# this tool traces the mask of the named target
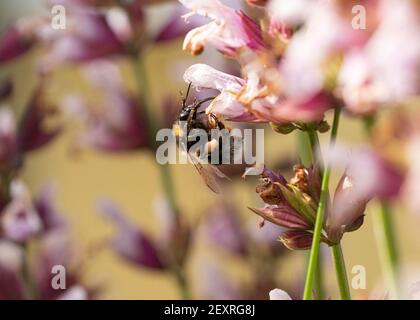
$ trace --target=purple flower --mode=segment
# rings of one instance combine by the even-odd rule
[[[31,267],[31,276],[33,277],[37,298],[46,300],[59,299],[86,299],[93,298],[94,294],[94,289],[82,284],[80,271],[81,269],[81,261],[76,252],[71,245],[69,235],[61,230],[57,230],[53,232],[50,232],[41,239],[40,247],[35,257],[33,265]],[[55,275],[52,271],[54,266],[62,266],[66,269],[65,278],[66,289],[56,289],[52,287],[52,280]]]
[[[166,267],[160,256],[159,250],[156,245],[145,232],[135,226],[126,218],[122,214],[117,205],[108,200],[103,199],[99,204],[99,208],[98,209],[102,215],[113,223],[117,229],[117,236],[110,241],[110,243],[116,253],[126,260],[139,266],[158,270]]]
[[[50,142],[57,136],[61,129],[59,128],[45,129],[45,122],[50,114],[54,112],[53,106],[48,105],[45,103],[44,90],[45,83],[41,83],[34,91],[24,113],[22,123],[19,129],[18,138],[19,147],[21,152],[29,152],[41,148]]]
[[[104,96],[103,104],[94,109],[95,106],[88,106],[82,98],[74,95],[66,97],[62,107],[68,112],[84,124],[84,129],[77,142],[80,145],[91,147],[98,150],[113,152],[136,150],[147,146],[147,139],[144,121],[141,115],[141,111],[142,107],[137,100],[124,86],[118,68],[110,62],[106,61],[100,61],[93,64],[89,64],[85,70],[88,78],[92,84],[103,92]]]
[[[26,30],[23,26],[17,23],[8,27],[4,33],[0,35],[0,64],[3,63],[8,62],[22,55],[28,51],[32,46],[34,42],[33,38]]]
[[[53,231],[58,229],[63,231],[67,227],[67,223],[61,211],[55,202],[56,194],[56,190],[54,185],[50,184],[45,184],[40,190],[34,200],[34,206],[42,223],[44,232],[48,232]]]
[[[61,63],[73,62],[77,63],[90,61],[99,58],[105,57],[123,52],[123,45],[117,35],[111,28],[104,14],[90,10],[80,10],[76,9],[71,11],[71,15],[68,19],[66,29],[52,32],[44,36],[46,42],[49,48],[48,52],[42,62],[41,69],[47,71]]]
[[[238,215],[234,207],[225,203],[220,204],[212,207],[207,211],[204,227],[205,232],[210,243],[218,246],[224,250],[231,253],[242,256],[248,253],[248,240],[239,220]]]
[[[198,275],[200,280],[198,285],[200,294],[203,299],[214,300],[239,300],[244,299],[246,295],[243,292],[242,288],[236,283],[224,272],[219,264],[214,260],[205,259],[205,261],[201,260],[201,266],[197,270],[201,271]]]

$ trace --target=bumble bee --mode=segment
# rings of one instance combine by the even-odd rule
[[[208,187],[215,193],[221,193],[220,180],[224,178],[229,179],[224,173],[217,168],[216,166],[227,163],[222,159],[228,152],[229,158],[233,160],[240,146],[233,138],[240,139],[240,137],[235,137],[230,135],[230,129],[215,115],[198,109],[205,103],[214,100],[216,97],[211,97],[201,100],[195,100],[188,106],[186,102],[191,88],[191,82],[188,87],[186,95],[182,100],[182,108],[175,122],[173,129],[179,149],[187,153],[189,159],[194,165],[196,169]],[[205,131],[207,135],[207,141],[205,145],[205,153],[201,155],[200,150],[192,150],[195,143],[194,129],[201,129]],[[225,149],[223,137],[219,135],[216,139],[211,135],[214,128],[228,135],[229,143],[227,146],[229,150]],[[186,138],[181,142],[180,136]]]

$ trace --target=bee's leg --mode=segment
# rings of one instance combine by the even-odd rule
[[[220,121],[218,119],[214,114],[210,113],[209,115],[208,113],[208,122],[211,129],[216,128],[220,129],[219,125]]]
[[[218,150],[220,145],[218,140],[216,139],[212,139],[205,144],[205,149],[207,153],[208,161],[210,164],[212,159],[212,153],[213,155],[214,151]],[[220,164],[220,153],[219,155],[219,159],[217,159],[218,163],[216,164]]]

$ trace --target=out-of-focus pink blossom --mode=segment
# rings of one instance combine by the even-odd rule
[[[235,10],[225,5],[218,0],[179,0],[183,5],[192,12],[183,17],[187,18],[192,14],[200,14],[213,20],[209,23],[194,29],[187,34],[184,41],[183,48],[195,55],[201,53],[204,49],[207,43],[210,43],[223,53],[229,56],[236,56],[239,48],[248,48],[252,50],[263,50],[265,46],[259,25],[249,17],[241,10]]]
[[[8,62],[22,55],[27,52],[31,48],[35,41],[34,37],[30,33],[23,25],[17,23],[8,27],[4,33],[0,35],[0,64],[3,63]]]
[[[10,202],[4,209],[0,216],[1,228],[5,237],[10,240],[21,243],[25,242],[37,235],[42,229],[42,223],[30,197],[29,192],[23,182],[15,179],[11,184],[10,192],[12,200]]]
[[[209,241],[213,244],[218,246],[222,249],[236,255],[245,255],[248,251],[248,240],[237,214],[235,208],[225,203],[220,204],[212,207],[208,210],[204,227],[204,230]]]
[[[266,5],[268,1],[269,0],[247,0],[247,3],[251,5],[257,6],[261,6],[262,7]]]
[[[158,198],[155,202],[155,210],[159,223],[159,232],[155,238],[155,242],[159,244],[159,248],[165,253],[165,263],[173,265],[182,266],[185,262],[189,252],[191,241],[191,232],[190,227],[186,220],[178,213],[172,210],[168,201],[164,198]]]
[[[305,0],[297,0],[293,1],[283,0],[271,0],[268,7],[268,10],[273,16],[276,20],[281,21],[291,26],[298,26],[304,23],[313,9],[317,1]]]
[[[137,265],[157,270],[165,268],[165,265],[160,256],[157,246],[153,242],[145,233],[145,232],[138,228],[124,217],[117,205],[108,200],[103,199],[99,204],[99,211],[117,227],[117,236],[111,240],[111,244],[115,251],[122,257],[128,261]]]
[[[384,200],[390,200],[399,195],[404,179],[402,173],[394,166],[370,149],[362,149],[351,151],[342,147],[338,147],[332,154],[331,160],[333,166],[345,166],[346,170],[338,185],[335,193],[332,207],[328,221],[328,227],[329,239],[333,242],[341,238],[343,232],[356,230],[362,225],[364,212],[367,204],[371,199],[376,198]]]
[[[244,299],[246,295],[239,285],[233,281],[231,276],[230,278],[223,270],[221,265],[216,262],[216,260],[209,260],[208,258],[200,262],[201,266],[197,269],[201,272],[197,275],[200,280],[198,284],[200,296],[204,299],[213,300],[239,300]]]
[[[89,294],[86,288],[85,288],[80,285],[74,285],[68,289],[56,299],[59,300],[88,300],[89,298]]]
[[[380,22],[376,30],[364,47],[352,51],[344,60],[339,80],[339,84],[342,91],[342,95],[349,109],[357,114],[364,114],[374,112],[380,107],[394,105],[412,96],[420,94],[420,42],[419,38],[420,26],[420,12],[416,8],[414,3],[410,1],[381,1],[379,13]]]
[[[94,297],[94,289],[84,285],[81,280],[81,260],[76,251],[72,246],[70,240],[69,235],[61,230],[57,230],[50,232],[42,237],[39,250],[36,255],[30,271],[33,278],[37,296],[38,299],[48,300],[57,299],[86,299]],[[66,269],[65,278],[65,289],[56,289],[52,287],[52,279],[55,275],[52,271],[54,266],[62,266]]]
[[[191,30],[198,27],[206,22],[204,17],[198,15],[190,16],[187,23],[180,17],[188,12],[184,6],[180,5],[176,5],[168,20],[160,30],[157,34],[154,39],[156,42],[160,42],[169,41],[184,36]]]
[[[144,121],[140,114],[142,108],[139,104],[138,100],[124,87],[118,67],[109,62],[105,61],[101,61],[87,66],[86,73],[89,81],[103,92],[104,97],[104,101],[97,111],[86,103],[82,97],[72,95],[65,98],[62,107],[69,113],[83,123],[85,127],[78,139],[80,145],[88,146],[99,150],[113,152],[136,150],[146,146],[147,142],[147,136]]]
[[[123,45],[116,33],[112,30],[107,18],[104,14],[92,11],[80,10],[73,10],[67,20],[67,27],[63,30],[48,30],[43,33],[43,37],[45,41],[50,47],[42,62],[41,69],[47,71],[61,63],[70,62],[83,62],[90,61],[94,59],[106,57],[110,55],[121,53],[123,50]]]
[[[57,136],[61,129],[60,127],[46,128],[45,123],[49,116],[54,113],[54,106],[47,104],[45,100],[44,91],[44,83],[41,83],[34,91],[30,100],[25,110],[20,128],[19,127],[18,139],[19,147],[21,152],[28,152],[33,151],[42,147],[49,143]]]
[[[61,211],[58,207],[55,201],[56,199],[56,190],[54,184],[47,184],[42,186],[35,198],[33,202],[39,217],[42,222],[43,228],[43,232],[48,232],[58,230],[62,230],[64,233],[66,226],[67,228],[67,223]]]
[[[283,290],[279,289],[274,289],[269,292],[269,296],[270,300],[292,300],[292,299],[288,293]]]

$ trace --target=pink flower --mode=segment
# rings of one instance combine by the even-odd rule
[[[218,71],[209,66],[201,64],[197,64],[188,68],[184,74],[184,79],[187,83],[191,82],[198,90],[203,88],[219,90],[220,94],[211,102],[206,111],[222,116],[231,121],[254,122],[265,122],[270,121],[276,123],[284,123],[292,121],[312,121],[322,119],[325,111],[332,107],[331,99],[328,95],[321,92],[314,96],[290,98],[267,93],[268,88],[261,83],[258,72],[250,71],[246,80]]]
[[[173,11],[169,18],[165,23],[158,33],[154,38],[156,42],[160,42],[169,41],[180,37],[184,37],[189,31],[200,26],[206,22],[205,18],[201,16],[196,15],[189,17],[187,25],[183,20],[181,16],[188,12],[186,8],[179,4],[173,9]]]
[[[243,79],[224,73],[204,64],[195,64],[187,69],[184,74],[184,81],[188,83],[192,83],[198,90],[203,89],[215,89],[221,92],[212,102],[207,109],[207,112],[211,112],[218,115],[222,115],[228,119],[234,121],[252,121],[256,120],[256,117],[248,112],[241,103],[237,100],[237,96],[240,92],[245,82]]]
[[[250,18],[241,10],[235,10],[225,5],[220,0],[180,0],[181,3],[192,12],[184,16],[186,18],[193,14],[200,14],[213,20],[209,23],[194,29],[187,34],[184,41],[183,49],[188,51],[195,55],[201,53],[208,42],[223,53],[229,56],[237,56],[237,49],[246,48],[258,51],[265,48],[260,28],[257,23]]]
[[[313,9],[316,4],[317,0],[296,0],[292,1],[284,0],[271,0],[268,7],[269,12],[271,12],[274,18],[287,24],[291,26],[298,26],[304,23]]]

